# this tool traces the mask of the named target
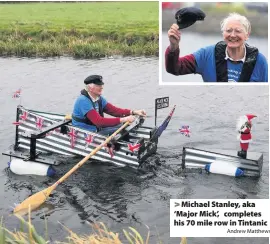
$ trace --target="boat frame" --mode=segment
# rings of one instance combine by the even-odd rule
[[[197,168],[204,169],[206,165],[215,162],[221,163],[231,164],[237,167],[243,171],[245,176],[260,177],[262,173],[263,161],[263,154],[255,152],[247,152],[247,158],[245,159],[238,156],[236,151],[228,150],[216,150],[213,152],[207,150],[194,148],[190,147],[183,147],[182,156],[182,169],[189,168]]]
[[[20,158],[26,161],[31,161],[48,164],[57,165],[62,163],[61,156],[86,156],[107,138],[106,136],[79,128],[71,125],[71,119],[67,120],[64,115],[43,112],[27,109],[20,105],[17,107],[16,120],[15,144],[11,145],[8,151],[1,154],[13,157]],[[112,141],[95,154],[92,158],[99,161],[108,162],[121,166],[139,167],[153,154],[157,151],[158,138],[161,133],[157,133],[161,126],[152,128],[143,125],[144,121],[143,117],[138,117],[134,122],[114,137]],[[132,151],[129,146],[139,144],[139,149]],[[92,136],[92,143],[86,143],[86,136]],[[38,126],[38,122],[42,121],[42,125]],[[72,133],[75,135],[72,140]]]

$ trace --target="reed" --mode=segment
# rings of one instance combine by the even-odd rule
[[[68,236],[66,238],[69,242],[64,242],[56,241],[53,243],[60,244],[120,244],[124,243],[137,244],[149,244],[150,242],[150,230],[144,239],[139,232],[133,228],[129,226],[127,230],[123,230],[124,237],[120,241],[120,237],[119,233],[115,233],[108,229],[104,223],[100,222],[100,223],[91,224],[92,230],[92,234],[88,235],[79,235],[75,233],[64,225],[62,225],[67,232],[68,232]],[[3,219],[1,219],[0,226],[0,243],[3,244],[7,243],[34,244],[45,244],[50,243],[48,239],[47,226],[47,222],[45,217],[45,230],[46,228],[45,238],[38,234],[35,228],[31,223],[30,212],[29,214],[28,223],[22,216],[16,215],[20,222],[20,229],[17,231],[11,231],[4,227]],[[184,236],[181,240],[180,244],[187,244],[187,240]],[[160,241],[157,243],[162,244]]]
[[[42,57],[61,56],[65,55],[80,58],[96,58],[115,55],[132,56],[158,56],[158,2],[104,2],[50,3],[40,3],[32,2],[34,3],[0,4],[1,19],[0,24],[0,56],[26,56],[30,57],[37,56]]]

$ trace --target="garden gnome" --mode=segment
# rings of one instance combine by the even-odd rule
[[[257,117],[256,115],[248,114],[243,116],[242,116],[238,119],[237,128],[240,136],[239,136],[241,151],[238,151],[238,156],[243,158],[246,159],[247,153],[248,148],[252,138],[251,132],[252,124],[251,120],[255,117]]]

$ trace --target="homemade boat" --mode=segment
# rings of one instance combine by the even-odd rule
[[[255,152],[248,152],[245,159],[238,156],[236,151],[224,150],[216,150],[213,152],[207,150],[187,147],[183,147],[182,162],[182,169],[189,168],[199,168],[204,169],[209,172],[211,172],[211,164],[214,170],[212,173],[224,174],[229,175],[239,176],[243,176],[260,177],[262,172],[263,160],[263,154]]]
[[[16,122],[12,123],[16,125],[15,142],[6,153],[2,153],[12,158],[19,158],[26,162],[33,162],[52,165],[57,165],[61,163],[60,155],[67,156],[86,156],[108,137],[72,126],[70,119],[66,119],[64,115],[44,112],[27,109],[19,105],[17,108]],[[144,118],[139,118],[114,137],[112,141],[95,154],[92,158],[99,161],[108,162],[121,166],[128,165],[132,167],[136,167],[140,166],[146,161],[148,157],[156,152],[158,143],[158,138],[166,128],[171,118],[175,108],[175,106],[168,116],[159,127],[150,127],[144,126]]]

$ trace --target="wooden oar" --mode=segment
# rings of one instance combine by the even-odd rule
[[[24,215],[22,214],[26,214],[29,208],[29,204],[31,206],[31,210],[33,210],[37,208],[43,203],[44,203],[54,189],[61,183],[65,180],[73,173],[79,168],[89,159],[94,155],[114,137],[122,130],[129,125],[129,122],[127,122],[123,125],[110,136],[103,142],[98,146],[89,154],[78,163],[70,170],[56,182],[51,186],[31,196],[22,202],[21,204],[17,205],[13,212],[14,213]]]
[[[180,244],[187,244],[187,240],[186,237],[181,237],[181,241]]]

